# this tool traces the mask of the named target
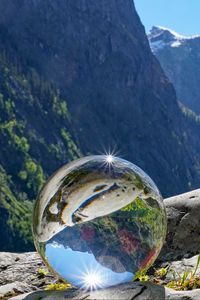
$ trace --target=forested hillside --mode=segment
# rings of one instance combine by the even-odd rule
[[[9,239],[8,243],[11,249],[21,249],[31,242],[31,217],[33,201],[38,191],[44,183],[47,176],[53,172],[57,167],[65,162],[76,158],[80,156],[80,152],[72,138],[68,130],[70,127],[70,115],[67,106],[67,102],[60,98],[59,92],[54,85],[41,78],[34,68],[25,68],[15,55],[4,50],[0,54],[0,159],[0,178],[1,182],[0,189],[1,200],[0,207],[2,225],[0,247],[4,249],[5,240]]]

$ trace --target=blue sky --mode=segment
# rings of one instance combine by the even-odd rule
[[[171,29],[183,35],[189,36],[191,35],[200,34],[200,0],[134,0],[137,11],[140,17],[142,22],[146,29],[147,33],[152,26],[153,25],[160,25]]]
[[[115,285],[121,283],[131,281],[134,275],[133,273],[127,272],[115,272],[108,268],[100,264],[96,259],[92,253],[86,252],[75,251],[70,248],[66,248],[61,244],[56,243],[52,242],[53,243],[47,243],[45,251],[45,257],[47,258],[48,262],[53,269],[64,278],[70,280],[68,281],[77,286],[82,286],[84,283],[85,276],[95,274],[103,281],[101,283],[103,287],[107,287],[111,285]],[[110,261],[116,257],[110,257]]]

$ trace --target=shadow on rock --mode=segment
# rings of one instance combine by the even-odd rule
[[[40,291],[36,292],[26,295],[18,297],[13,298],[13,300],[56,300],[68,300],[72,299],[81,300],[112,300],[124,300],[128,299],[141,300],[166,300],[165,288],[164,287],[149,283],[135,282],[137,283],[130,283],[116,286],[110,288],[93,291],[88,291],[88,292],[80,290],[75,289],[71,289],[64,291]]]

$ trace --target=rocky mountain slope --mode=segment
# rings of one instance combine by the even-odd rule
[[[181,102],[191,109],[197,114],[200,114],[200,87],[199,83],[200,79],[200,70],[199,66],[200,62],[200,36],[185,37],[178,34],[172,30],[161,27],[153,27],[149,35],[148,36],[150,43],[152,49],[162,66],[165,72],[173,84],[176,90],[178,98]]]
[[[22,236],[26,242],[30,236],[29,226],[32,202],[46,177],[62,164],[83,154],[97,153],[116,148],[121,156],[139,165],[153,178],[164,195],[173,195],[199,186],[200,155],[199,126],[195,119],[183,114],[178,105],[174,88],[163,72],[157,60],[152,54],[143,27],[137,14],[132,0],[104,0],[100,1],[84,0],[67,1],[45,0],[0,0],[0,143],[1,147],[0,162],[1,188],[0,192],[1,234],[0,249],[29,249],[30,245],[22,244]],[[5,224],[8,220],[9,227]]]

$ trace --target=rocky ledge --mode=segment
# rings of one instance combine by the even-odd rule
[[[176,291],[163,286],[173,279],[174,274],[180,273],[181,277],[186,269],[194,270],[198,259],[200,240],[200,189],[191,192],[170,198],[164,200],[167,212],[168,222],[168,232],[166,242],[156,263],[154,268],[164,268],[166,271],[160,283],[164,285],[155,284],[156,280],[150,271],[150,280],[153,282],[138,282],[126,284],[102,290],[90,292],[84,292],[77,289],[68,289],[65,291],[45,291],[46,287],[57,280],[54,276],[49,273],[38,255],[34,252],[20,254],[4,252],[0,253],[0,299],[25,300],[30,300],[77,299],[81,300],[85,299],[89,300],[93,299],[116,300],[122,299],[139,300],[162,300],[166,299],[171,300],[200,300],[200,289],[196,289],[189,291]],[[198,267],[195,275],[200,275],[200,267]]]

